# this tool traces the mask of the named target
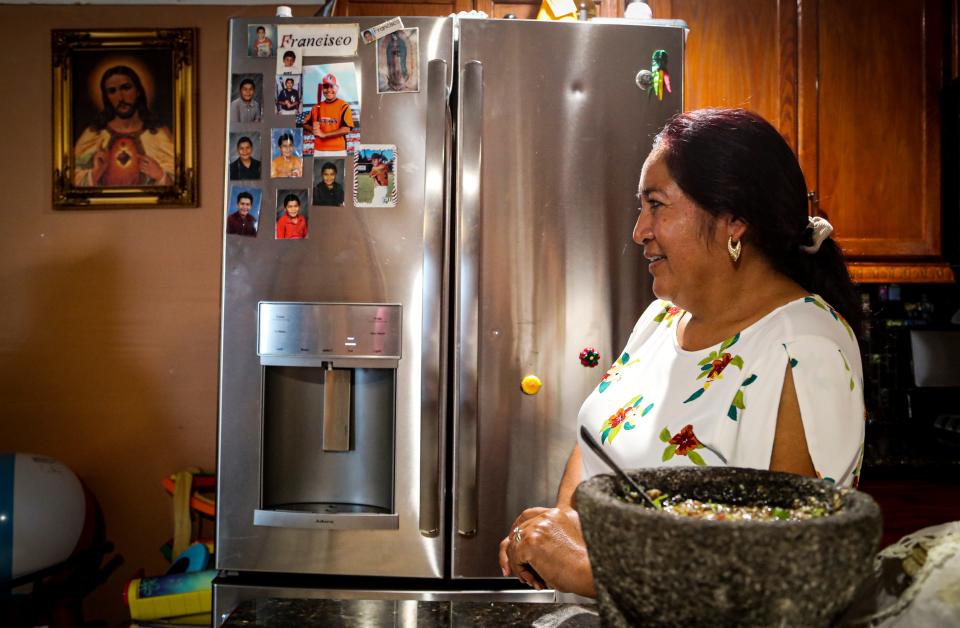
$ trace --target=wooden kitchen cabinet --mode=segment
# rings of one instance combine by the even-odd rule
[[[476,0],[476,10],[484,12],[491,17],[500,18],[511,14],[520,19],[535,19],[540,7],[540,0],[511,0],[503,2],[496,0]]]
[[[651,0],[654,16],[684,19],[690,27],[685,70],[686,109],[739,106],[755,110],[777,126],[799,156],[813,197],[810,210],[829,218],[836,228],[835,236],[847,254],[854,279],[863,282],[952,282],[951,268],[942,261],[939,96],[944,77],[946,23],[941,0],[873,0],[869,3],[844,0]]]
[[[817,209],[831,220],[837,230],[839,243],[853,260],[866,260],[851,267],[861,280],[898,281],[953,281],[949,267],[938,260],[941,254],[940,93],[944,77],[944,23],[941,0],[874,0],[869,3],[853,3],[840,0],[822,0],[807,3],[814,10],[800,14],[800,77],[816,77],[815,83],[801,81],[800,98],[815,107],[817,116],[802,119],[801,135],[816,139],[815,153],[804,155],[809,184],[817,192]],[[894,262],[915,258],[914,264],[884,265],[884,261]]]
[[[391,1],[377,0],[338,0],[335,12],[337,16],[431,16],[444,17],[456,12],[474,10],[474,0],[395,0]]]
[[[338,0],[335,14],[345,16],[388,16],[399,15],[444,17],[456,12],[474,10],[485,11],[490,17],[501,18],[511,13],[519,19],[534,19],[540,7],[540,0],[510,0],[503,2],[495,0],[395,0],[391,2],[380,0]]]
[[[510,13],[519,19],[535,19],[541,5],[541,0],[476,0],[476,10],[483,11],[492,17],[501,18]],[[623,4],[624,0],[574,0],[575,5],[580,6],[581,2],[589,2],[593,4],[597,15],[601,17],[619,17],[623,15],[624,8]]]
[[[498,18],[511,14],[520,19],[534,19],[539,11],[541,0],[414,0],[397,0],[390,2],[379,0],[338,0],[336,14],[344,16],[384,16],[395,15],[446,16],[454,12],[475,10],[482,11],[491,17]],[[622,16],[624,8],[619,0],[587,0],[596,3],[598,14],[603,17]],[[581,0],[574,0],[578,7]]]
[[[651,0],[650,5],[655,18],[672,18],[684,20],[690,28],[686,43],[684,105],[687,110],[709,107],[743,107],[757,112],[778,127],[795,148],[796,144],[796,10],[784,18],[777,0],[739,0],[735,2],[720,0]],[[790,28],[785,33],[779,24],[783,18],[790,22]]]

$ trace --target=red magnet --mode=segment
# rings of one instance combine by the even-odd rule
[[[591,368],[595,367],[599,364],[600,354],[593,347],[587,347],[581,351],[579,358],[582,366]]]

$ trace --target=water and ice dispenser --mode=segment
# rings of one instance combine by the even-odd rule
[[[334,529],[397,529],[399,521],[394,505],[396,376],[401,350],[401,306],[390,304],[353,304],[260,302],[258,314],[258,352],[261,368],[262,439],[260,507],[254,513],[254,525],[267,526]]]

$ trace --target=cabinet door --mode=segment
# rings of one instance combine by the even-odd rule
[[[943,71],[942,9],[939,0],[873,0],[866,4],[841,0],[801,0],[800,17],[801,40],[800,77],[816,75],[816,83],[801,80],[801,111],[806,103],[815,102],[815,115],[805,116],[800,135],[812,133],[816,140],[816,159],[804,158],[808,184],[817,194],[814,210],[828,217],[835,227],[838,240],[850,259],[919,257],[936,258],[940,253],[940,122],[938,97]]]
[[[433,16],[444,17],[459,11],[468,11],[474,9],[474,0],[338,0],[335,14],[345,16],[389,16],[393,15],[412,16]]]
[[[740,107],[756,111],[777,127],[795,150],[797,145],[796,86],[796,56],[797,10],[796,3],[768,0],[649,0],[655,18],[683,19],[690,28],[686,45],[684,110],[690,110],[709,107]]]

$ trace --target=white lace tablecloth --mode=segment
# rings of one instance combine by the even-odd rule
[[[909,535],[878,553],[875,561],[873,574],[862,590],[858,600],[847,614],[842,625],[875,628],[944,628],[960,625],[960,521],[922,529]]]

